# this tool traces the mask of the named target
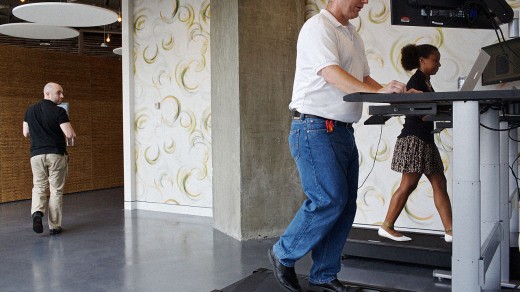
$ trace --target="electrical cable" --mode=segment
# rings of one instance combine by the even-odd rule
[[[519,179],[513,167],[517,162],[520,157],[520,155],[517,154],[516,159],[509,165],[508,166],[514,178],[515,178],[516,188],[518,190],[520,189],[519,180]],[[509,131],[508,135],[509,137],[512,141],[518,142],[518,140],[512,138]],[[516,192],[519,197],[520,200],[520,192]]]
[[[518,58],[520,58],[520,57],[509,45],[505,39],[505,37],[502,30],[490,13],[484,8],[486,7],[481,7],[484,12],[488,18],[495,32],[499,44],[505,57],[509,63],[516,67],[520,67],[519,65],[515,63],[510,59],[508,54],[505,49],[504,46],[508,48],[510,52]],[[500,32],[500,36],[499,34],[498,32]]]
[[[504,114],[505,110],[504,106],[502,104],[499,108],[496,104],[488,105],[483,107],[480,111],[480,114],[484,113],[488,110],[491,109],[500,110],[502,113],[502,118],[506,121],[508,122],[508,128],[506,129],[500,129],[492,128],[481,123],[479,123],[482,127],[492,131],[496,131],[500,132],[505,131],[509,131],[520,127],[520,123],[515,123],[508,120],[508,115]],[[514,139],[510,136],[510,132],[508,132],[508,135],[511,140],[515,141],[520,142]]]
[[[481,127],[485,128],[492,131],[502,132],[505,131],[510,131],[511,129],[518,128],[518,126],[511,128],[504,129],[500,129],[492,128],[481,123],[479,123]]]
[[[509,168],[512,174],[515,179],[516,188],[518,191],[520,187],[519,184],[519,179],[515,172],[514,171],[513,167],[511,166],[509,166]],[[520,198],[520,193],[518,193],[518,194]],[[517,158],[518,160],[518,157]],[[514,166],[514,163],[513,164]]]
[[[520,287],[520,283],[516,285],[512,290],[514,291],[518,291],[519,289],[518,288]]]
[[[515,67],[520,67],[519,65],[512,61],[505,49],[504,46],[504,45],[508,48],[510,52],[518,58],[520,58],[520,57],[509,45],[505,39],[501,39],[497,31],[497,29],[498,28],[495,28],[495,32],[497,36],[498,42],[502,51],[503,55],[509,63],[513,65]],[[500,30],[502,37],[504,37],[501,29],[499,27],[498,30]]]
[[[515,142],[520,142],[520,140],[514,139],[516,138],[511,137],[510,132],[508,134],[510,140],[514,141]]]
[[[362,188],[365,183],[372,172],[374,168],[378,153],[379,147],[381,141],[382,135],[383,125],[381,125],[380,130],[380,134],[376,149],[376,150],[373,161],[372,166],[369,172],[365,178],[363,182],[358,188],[358,190]]]
[[[441,132],[435,134],[439,135],[438,136],[438,138],[440,142],[440,144],[444,150],[444,151],[450,153],[448,152],[453,152],[453,149],[449,150],[448,150],[445,148],[443,143],[442,143]]]
[[[486,111],[490,109],[499,110],[503,110],[503,105],[500,103],[496,102],[491,104],[490,104],[482,106],[483,107],[479,110],[479,114],[484,114],[482,113],[488,112]]]

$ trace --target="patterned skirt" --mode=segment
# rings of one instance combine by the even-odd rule
[[[423,173],[428,175],[445,171],[438,149],[435,144],[426,143],[417,137],[415,136],[406,136],[408,137],[398,138],[395,145],[391,167],[392,170],[403,173]]]

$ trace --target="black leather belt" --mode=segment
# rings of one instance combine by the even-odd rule
[[[293,120],[294,119],[301,119],[312,118],[326,120],[330,120],[319,116],[308,114],[303,114],[295,110],[292,110],[291,112]],[[330,121],[333,121],[334,125],[340,127],[352,127],[353,123],[347,123],[339,121],[333,120]]]

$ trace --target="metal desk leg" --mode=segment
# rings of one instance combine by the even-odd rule
[[[519,229],[519,203],[517,191],[518,186],[516,179],[510,171],[509,174],[509,185],[510,211],[510,247],[519,247],[519,235],[518,237]],[[518,142],[513,140],[509,139],[509,166],[511,166],[517,177],[519,173],[517,155],[518,157]],[[518,129],[513,129],[509,131],[509,136],[518,141]]]
[[[454,101],[453,106],[453,144],[454,148],[453,161],[453,232],[452,255],[452,291],[481,291],[479,280],[479,268],[478,264],[480,256],[481,242],[480,228],[481,216],[479,150],[479,103],[475,101]]]
[[[509,195],[509,135],[508,131],[501,131],[500,134],[500,220],[502,224],[502,234],[503,236],[501,244],[501,282],[505,283],[509,282],[510,278],[509,268],[510,260],[509,244],[510,244]],[[509,122],[500,122],[500,130],[506,130],[509,126]]]
[[[480,274],[479,275],[483,290],[488,291],[500,291],[501,262],[500,253],[500,243],[502,238],[502,227],[499,223],[500,218],[499,214],[500,210],[499,184],[500,178],[500,152],[500,136],[498,131],[480,127],[480,169],[481,191],[481,225],[480,227],[482,248],[481,249]],[[483,125],[493,129],[499,129],[499,115],[498,110],[489,109],[480,116],[480,121]]]

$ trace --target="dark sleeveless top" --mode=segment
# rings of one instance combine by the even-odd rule
[[[402,131],[398,138],[403,138],[409,136],[415,136],[422,140],[426,143],[434,143],[434,136],[432,132],[434,128],[434,123],[422,121],[422,116],[406,116]],[[411,77],[407,84],[407,88],[408,90],[412,88],[425,92],[434,92],[433,88],[429,87],[426,82],[426,75],[419,70],[416,70],[415,74]]]

